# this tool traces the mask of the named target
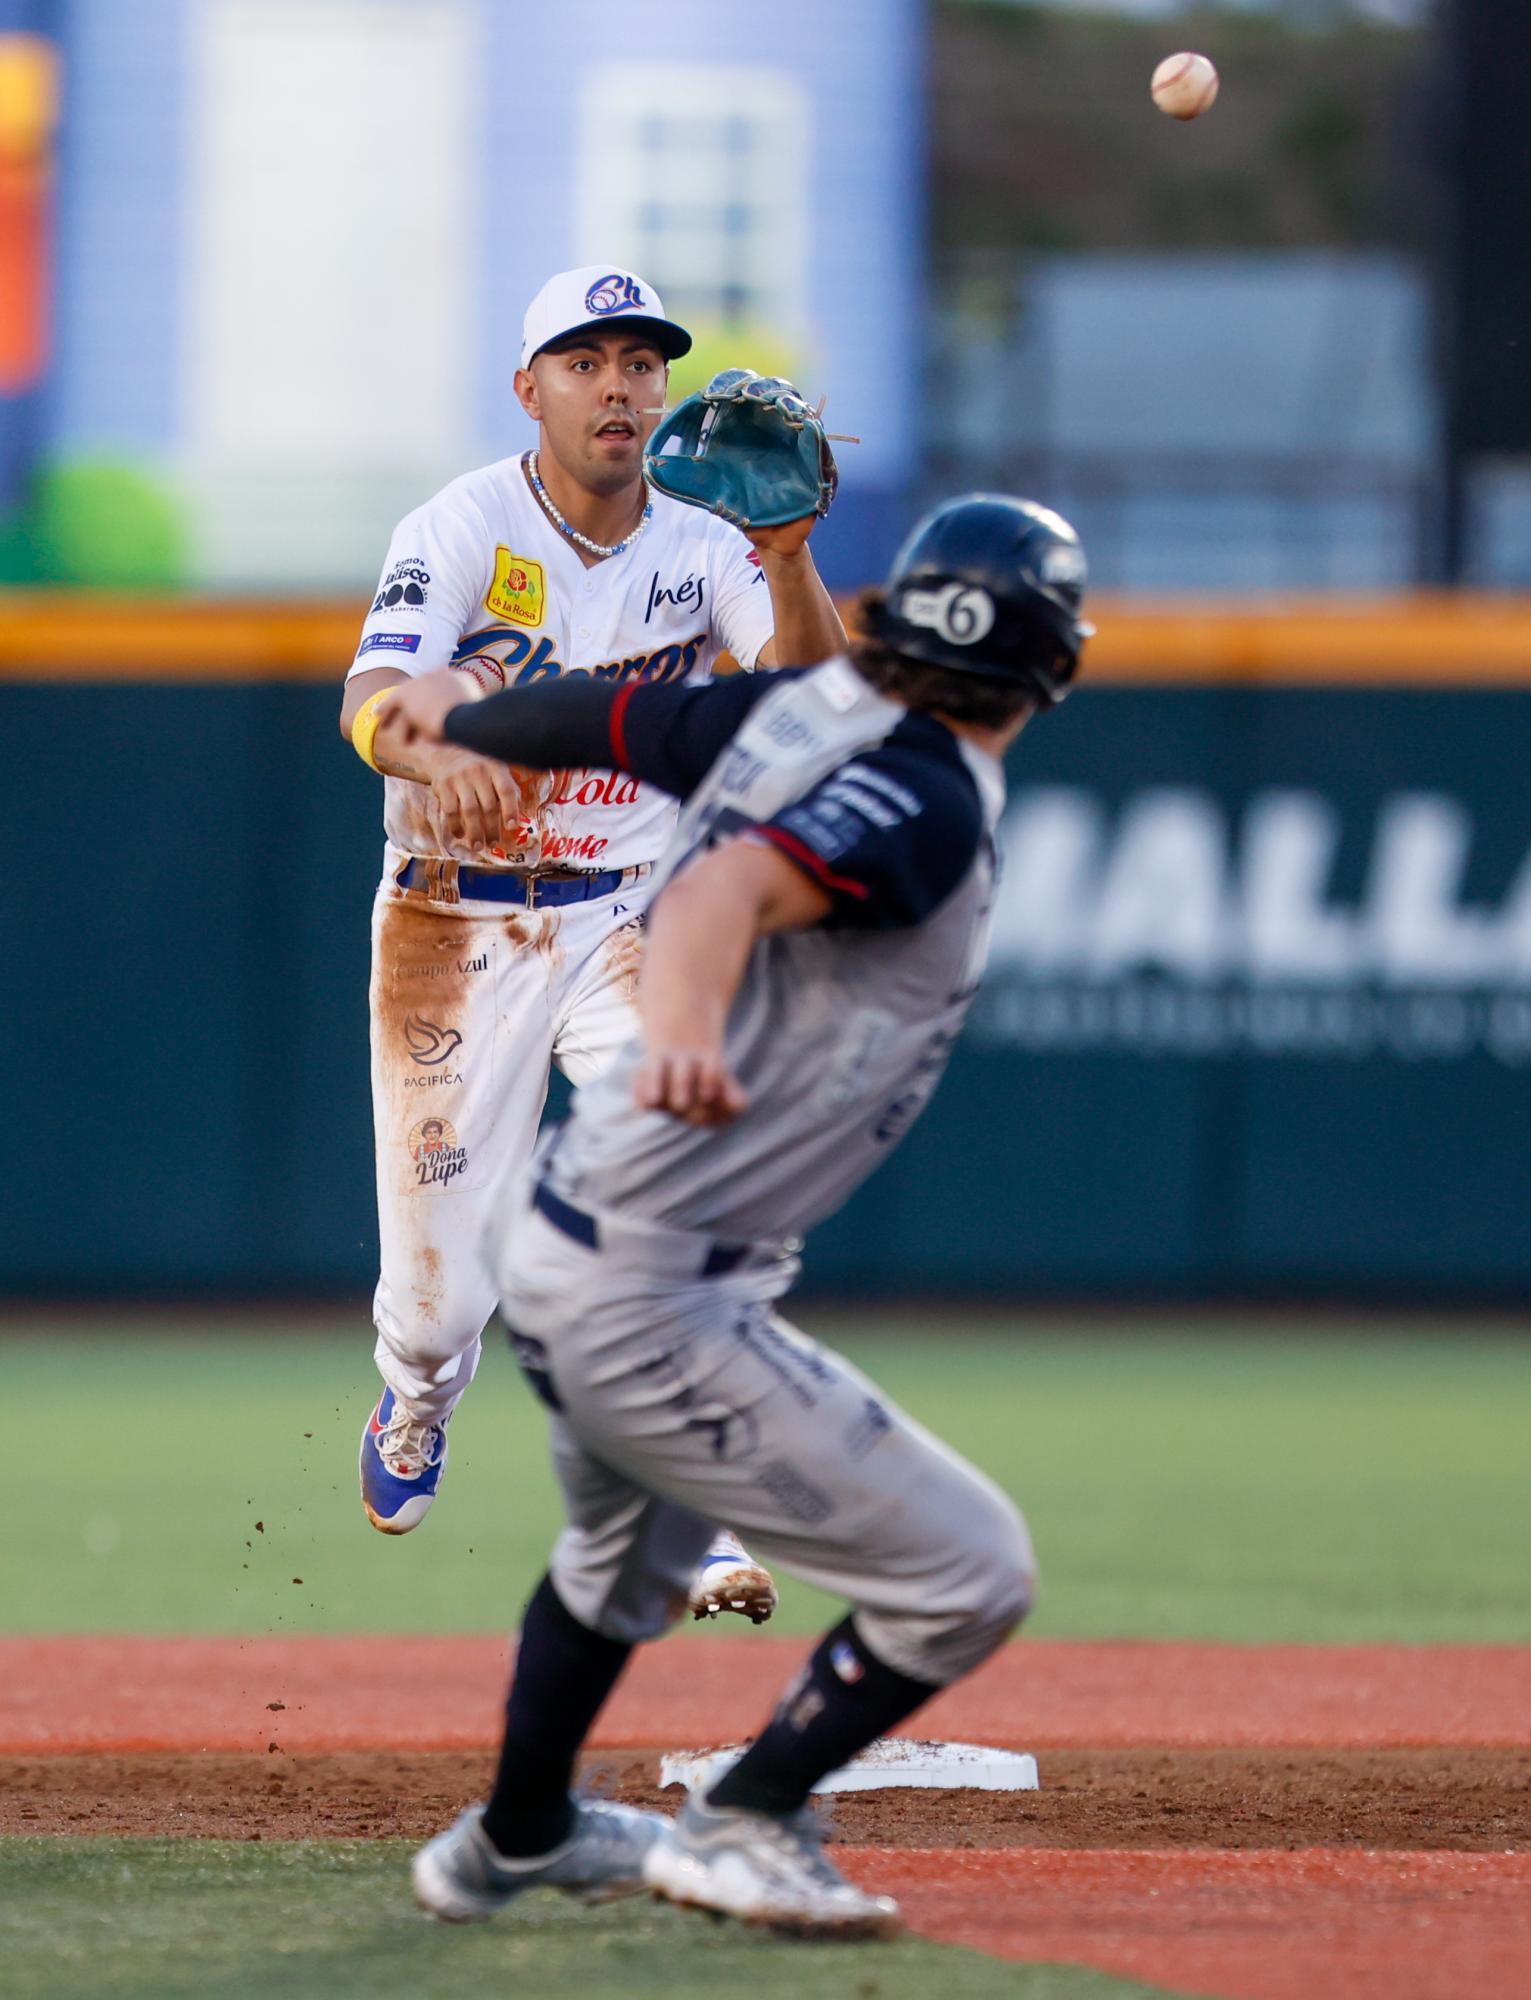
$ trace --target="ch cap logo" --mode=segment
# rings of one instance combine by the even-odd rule
[[[953,582],[934,590],[908,589],[902,595],[899,612],[910,624],[932,630],[953,645],[971,646],[987,636],[995,624],[996,610],[992,598],[980,587]]]
[[[587,292],[585,302],[586,310],[594,316],[603,316],[634,309],[647,310],[647,302],[643,299],[638,282],[625,274],[614,272],[599,278]]]

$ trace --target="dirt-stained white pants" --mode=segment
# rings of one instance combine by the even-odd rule
[[[400,891],[393,879],[407,857],[390,845],[372,915],[371,1064],[381,1258],[374,1307],[378,1371],[415,1416],[443,1419],[471,1381],[478,1363],[481,1331],[498,1301],[488,1233],[509,1186],[530,1157],[554,1062],[577,1087],[603,1071],[632,1033],[647,880],[633,882],[601,899],[543,910]],[[450,894],[450,867],[433,886]]]

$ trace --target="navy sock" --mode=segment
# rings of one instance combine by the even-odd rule
[[[622,1673],[633,1648],[596,1633],[576,1620],[559,1599],[548,1576],[544,1576],[526,1608],[507,1706],[505,1732],[494,1789],[483,1816],[483,1829],[495,1848],[506,1857],[525,1858],[544,1854],[567,1838],[574,1817],[570,1794],[576,1756],[595,1718]]]
[[[779,1814],[795,1811],[805,1803],[814,1784],[909,1716],[939,1690],[934,1686],[907,1676],[885,1665],[868,1650],[849,1616],[825,1636],[761,1735],[707,1794],[707,1803]]]

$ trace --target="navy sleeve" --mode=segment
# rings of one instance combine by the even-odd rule
[[[488,757],[531,770],[588,767],[605,768],[609,763],[610,717],[621,689],[583,674],[548,679],[525,688],[506,689],[477,702],[468,702],[449,711],[442,727],[446,741]]]
[[[500,693],[450,710],[443,727],[446,741],[530,770],[575,767],[611,768],[627,772],[678,798],[688,797],[715,761],[751,707],[769,691],[779,674],[738,675],[693,687],[632,681],[618,686],[577,673]]]
[[[973,862],[983,833],[983,813],[976,785],[959,754],[933,754],[891,741],[855,756],[757,831],[758,837],[773,844],[832,898],[826,927],[874,930],[911,927],[930,915],[955,889]]]
[[[630,683],[620,690],[611,716],[611,763],[681,800],[693,792],[725,749],[751,709],[787,674],[801,670],[738,675],[695,687]]]

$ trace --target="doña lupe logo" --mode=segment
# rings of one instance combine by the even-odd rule
[[[467,1169],[466,1149],[459,1145],[455,1129],[449,1121],[433,1116],[418,1122],[408,1134],[407,1145],[419,1186],[444,1186]]]

